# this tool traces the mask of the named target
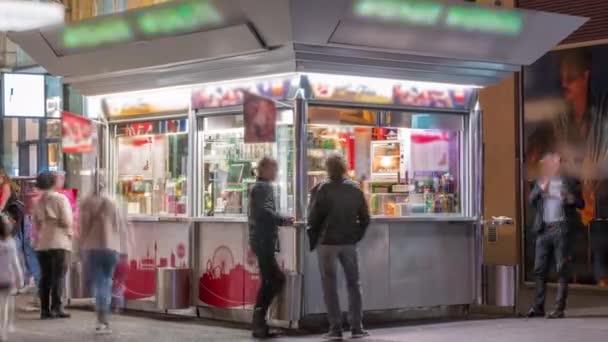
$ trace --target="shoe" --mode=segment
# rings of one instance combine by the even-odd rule
[[[356,339],[365,338],[370,336],[370,333],[364,330],[360,329],[361,330],[355,330],[351,332],[351,339]]]
[[[55,317],[54,315],[49,312],[45,312],[41,313],[41,317],[40,315],[41,320],[47,320],[54,319]]]
[[[548,319],[560,319],[565,318],[565,314],[563,310],[559,310],[557,309],[553,311],[548,315],[547,316]]]
[[[68,313],[63,311],[58,311],[53,314],[54,318],[64,319],[71,318],[71,314]]]
[[[336,331],[332,332],[330,331],[322,336],[322,339],[328,341],[339,341],[343,340],[343,335],[341,331]]]
[[[95,334],[98,335],[108,335],[112,333],[112,331],[108,324],[100,324],[95,330]]]
[[[281,334],[277,332],[270,331],[269,329],[264,329],[266,330],[261,330],[253,331],[252,333],[252,337],[256,339],[271,339],[276,338],[281,336]]]
[[[545,312],[541,310],[538,310],[534,308],[531,308],[526,315],[527,318],[534,318],[541,317],[545,317]]]

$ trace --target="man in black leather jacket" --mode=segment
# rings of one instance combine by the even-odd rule
[[[535,303],[528,313],[528,317],[544,316],[545,297],[547,277],[549,270],[549,259],[554,258],[558,276],[558,290],[555,309],[546,317],[551,318],[563,318],[565,309],[568,289],[569,275],[571,233],[581,225],[581,219],[578,210],[584,208],[585,204],[582,195],[580,181],[561,175],[560,164],[560,156],[556,153],[546,153],[541,161],[543,172],[543,176],[534,187],[530,194],[530,203],[536,214],[533,229],[536,234],[535,263],[534,272],[536,279],[536,292]]]
[[[343,157],[339,155],[333,155],[327,158],[326,165],[329,179],[316,188],[309,218],[310,229],[313,233],[308,236],[318,236],[318,245],[317,250],[324,295],[330,326],[329,332],[323,337],[327,340],[342,340],[342,317],[337,290],[337,262],[339,261],[344,271],[348,290],[351,333],[353,338],[362,338],[369,335],[362,328],[362,299],[359,272],[357,244],[362,240],[370,222],[368,207],[363,193],[356,182],[346,178],[347,165]]]
[[[278,170],[277,162],[273,158],[265,157],[258,164],[258,178],[249,195],[249,208],[248,215],[250,239],[250,246],[257,258],[261,277],[261,284],[258,294],[253,317],[253,338],[268,338],[273,337],[269,330],[266,319],[268,309],[274,299],[281,291],[285,282],[285,277],[275,258],[275,254],[278,250],[278,226],[288,226],[293,224],[293,218],[280,215],[276,210],[274,190],[272,183],[276,178]]]

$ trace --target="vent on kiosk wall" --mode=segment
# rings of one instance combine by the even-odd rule
[[[490,243],[497,243],[498,241],[498,227],[492,225],[487,228],[487,242]]]
[[[608,39],[608,2],[605,0],[518,0],[517,6],[525,9],[545,11],[578,16],[589,17],[589,21],[563,41],[561,44],[571,44],[599,40]]]

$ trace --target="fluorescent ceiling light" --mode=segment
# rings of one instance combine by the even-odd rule
[[[46,3],[27,1],[5,0],[0,2],[0,31],[23,31],[37,29],[48,26],[63,24],[64,20],[65,10],[63,5],[56,3]]]

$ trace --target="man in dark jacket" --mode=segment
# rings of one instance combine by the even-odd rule
[[[541,161],[543,175],[530,194],[530,204],[534,208],[536,215],[533,229],[536,234],[535,263],[534,273],[536,278],[536,294],[534,306],[528,311],[528,317],[544,316],[545,299],[547,276],[549,269],[549,260],[553,257],[556,264],[559,286],[556,301],[556,308],[546,317],[551,318],[563,318],[566,305],[569,277],[568,267],[570,262],[570,233],[580,225],[580,215],[578,211],[585,206],[581,191],[581,185],[579,181],[561,175],[560,156],[556,153],[546,153]]]
[[[266,320],[268,309],[274,299],[281,291],[285,282],[285,277],[275,258],[275,254],[278,250],[278,226],[288,226],[293,224],[293,218],[282,216],[276,210],[274,190],[272,183],[276,178],[278,170],[277,162],[273,158],[265,157],[258,164],[258,178],[250,193],[249,202],[249,218],[250,246],[257,258],[261,277],[261,284],[258,294],[253,317],[253,337],[258,338],[268,338],[273,337],[269,330]]]
[[[327,158],[326,165],[329,179],[314,189],[316,192],[309,217],[310,228],[313,232],[308,236],[318,236],[318,258],[326,307],[330,324],[330,331],[323,337],[328,340],[342,340],[342,316],[337,289],[337,262],[339,261],[344,271],[348,290],[351,333],[353,338],[362,338],[369,335],[362,328],[362,299],[359,272],[357,244],[362,240],[370,222],[368,207],[364,195],[356,182],[346,178],[347,166],[343,157],[339,155],[332,155]]]

